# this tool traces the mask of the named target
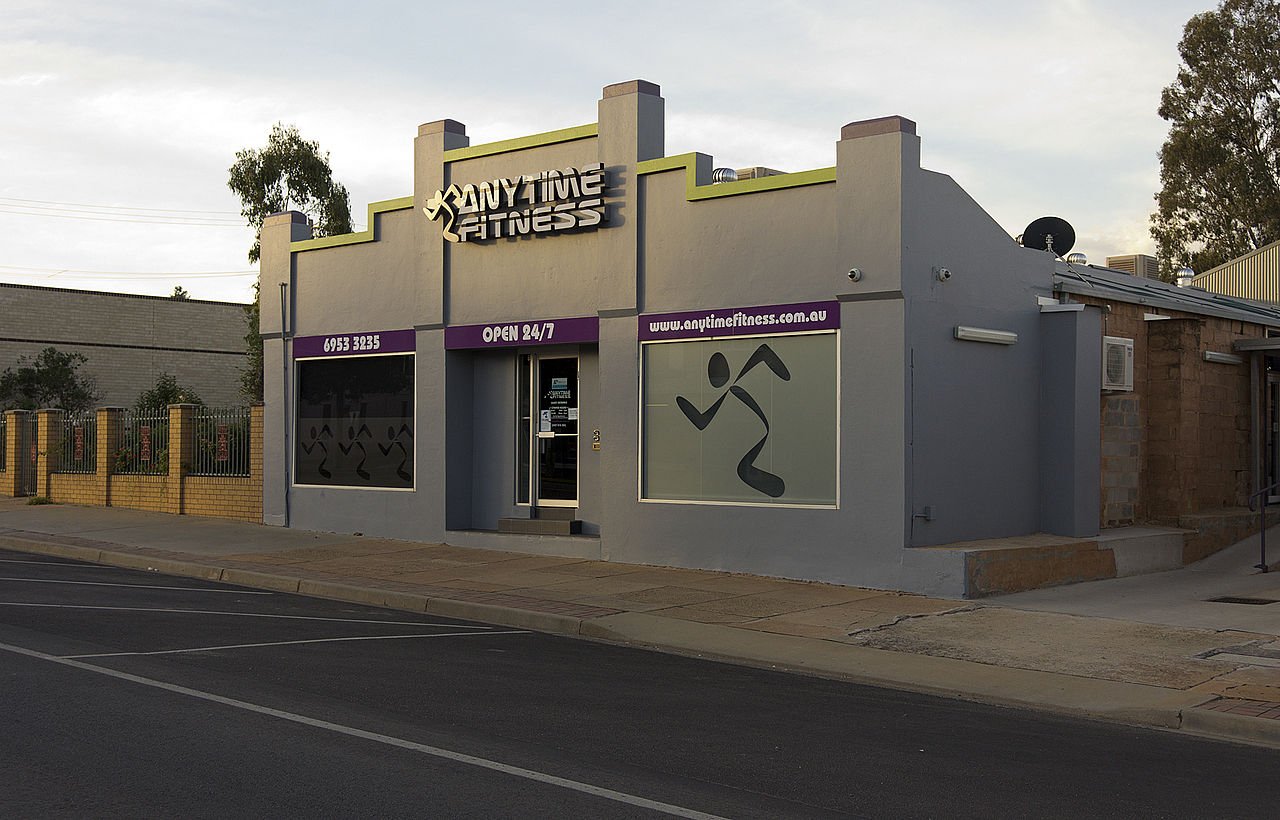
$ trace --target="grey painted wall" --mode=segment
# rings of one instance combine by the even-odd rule
[[[1039,531],[1040,417],[1040,319],[1036,297],[1050,294],[1052,256],[1020,247],[947,176],[922,170],[909,174],[903,220],[905,243],[901,280],[906,301],[908,389],[907,516],[905,522],[909,543],[917,547]],[[959,325],[1016,332],[1017,344],[1005,345],[956,340],[953,331]],[[936,269],[947,268],[952,276],[943,282]],[[932,507],[933,520],[924,518],[925,507]]]
[[[1040,489],[1041,531],[1073,537],[1090,537],[1099,533],[1101,454],[1101,421],[1099,412],[1098,387],[1101,382],[1101,311],[1095,307],[1076,304],[1041,308],[1041,389],[1039,415],[1041,422],[1040,449],[1041,476]]]
[[[285,336],[417,327],[416,487],[411,491],[287,487],[287,472],[268,458],[264,519],[300,527],[634,562],[729,570],[948,594],[963,593],[963,552],[927,547],[964,539],[1034,532],[1046,521],[1070,528],[1088,499],[1083,467],[1065,489],[1040,481],[1045,468],[1090,444],[1083,399],[1053,424],[1070,426],[1071,442],[1045,448],[1041,405],[1095,377],[1084,364],[1089,326],[1040,316],[1036,296],[1048,294],[1052,265],[1046,255],[1019,248],[951,179],[919,168],[919,141],[910,125],[851,129],[836,145],[836,182],[687,202],[683,169],[637,175],[637,161],[661,156],[663,100],[642,88],[609,91],[599,102],[599,136],[447,163],[444,151],[469,145],[460,125],[445,120],[423,125],[415,142],[415,206],[382,214],[375,221],[376,242],[289,253],[300,228],[282,216],[263,231],[264,330]],[[840,299],[839,364],[838,503],[835,509],[660,502],[640,499],[640,353],[636,314]],[[497,518],[524,513],[513,499],[515,350],[443,351],[444,326],[599,314],[599,343],[576,346],[580,361],[580,508],[587,537],[519,536],[493,533]],[[426,199],[445,186],[601,161],[609,168],[610,224],[596,231],[452,245],[420,211]],[[283,450],[291,413],[282,339],[268,340],[267,451]],[[956,323],[1016,331],[1019,343],[1006,347],[956,341],[951,334]],[[284,326],[268,307],[281,282],[290,294]],[[913,517],[927,503],[936,513],[932,522]],[[944,284],[933,273],[939,265],[954,272]],[[1060,335],[1077,354],[1058,356]],[[593,430],[601,433],[601,450],[589,449]],[[1052,382],[1040,378],[1047,364],[1057,368]],[[858,283],[846,275],[855,266],[865,273]],[[699,173],[705,175],[712,158],[699,157]]]

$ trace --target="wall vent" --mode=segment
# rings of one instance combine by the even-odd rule
[[[1133,391],[1134,373],[1134,343],[1132,339],[1104,335],[1102,349],[1102,389],[1106,391],[1129,392]]]

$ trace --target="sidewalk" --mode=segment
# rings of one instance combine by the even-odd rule
[[[1246,541],[1190,569],[970,601],[706,571],[643,566],[309,532],[212,519],[70,505],[27,506],[24,499],[0,499],[0,547],[569,635],[942,695],[1216,736],[1280,748],[1280,604],[1206,603],[1211,596],[1280,601],[1280,573],[1256,574],[1257,548]]]

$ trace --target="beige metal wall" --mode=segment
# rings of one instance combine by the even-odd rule
[[[1280,303],[1280,242],[1276,242],[1191,278],[1191,285],[1215,293],[1268,302]]]

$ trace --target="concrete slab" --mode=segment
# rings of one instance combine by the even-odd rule
[[[1233,636],[1209,630],[1160,627],[1125,621],[1048,613],[1014,612],[1001,608],[978,607],[946,615],[905,619],[891,625],[859,634],[852,641],[860,645],[899,652],[953,658],[1004,667],[1034,670],[1121,682],[1187,689],[1221,675],[1233,667],[1195,656],[1233,642]]]
[[[1254,536],[1189,567],[1167,572],[1097,581],[1061,587],[1035,590],[982,599],[984,605],[1118,619],[1201,629],[1234,630],[1280,636],[1280,603],[1261,606],[1209,602],[1213,597],[1267,597],[1280,599],[1280,573],[1261,573],[1252,567],[1258,560],[1257,540]],[[1280,555],[1280,527],[1274,541]]]

